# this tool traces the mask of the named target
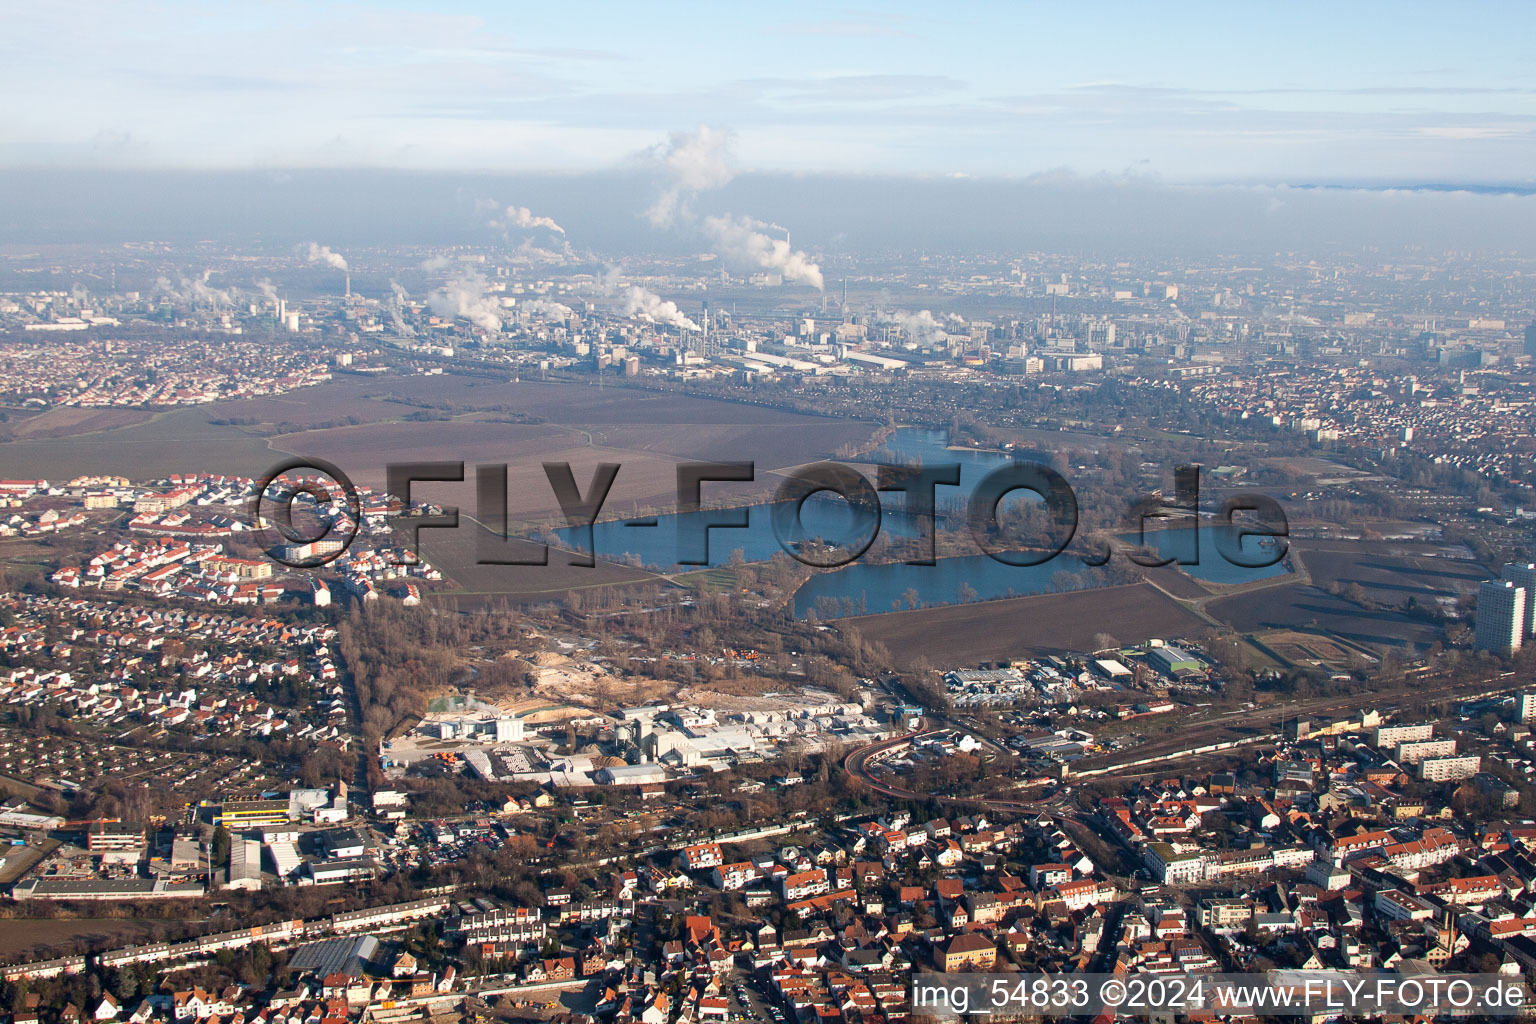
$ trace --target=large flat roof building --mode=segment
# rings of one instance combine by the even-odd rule
[[[261,844],[257,841],[237,838],[231,841],[227,883],[227,888],[253,891],[261,889]]]
[[[1183,672],[1200,672],[1204,667],[1200,660],[1179,647],[1169,645],[1152,649],[1148,655],[1149,662],[1164,675],[1173,676]]]
[[[142,851],[146,848],[145,829],[143,823],[129,822],[113,822],[101,821],[92,824],[87,835],[87,847],[90,852],[95,853],[114,851]]]
[[[290,971],[323,977],[338,973],[346,973],[360,978],[368,969],[380,950],[378,940],[370,935],[352,937],[338,937],[306,943],[296,948],[288,961]]]
[[[291,819],[290,804],[288,800],[254,800],[234,800],[224,803],[214,817],[213,824],[236,830],[288,823]]]
[[[107,901],[115,902],[124,900],[174,898],[198,898],[206,894],[202,884],[188,883],[170,883],[162,879],[103,879],[33,878],[17,884],[12,890],[13,899],[49,899]]]

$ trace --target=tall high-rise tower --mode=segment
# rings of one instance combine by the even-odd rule
[[[1504,565],[1501,574],[1504,580],[1510,581],[1523,590],[1525,595],[1525,612],[1522,624],[1522,635],[1529,639],[1536,631],[1536,563]]]
[[[1506,580],[1483,581],[1479,589],[1475,631],[1475,648],[1507,656],[1522,648],[1524,636],[1526,592],[1512,581]]]

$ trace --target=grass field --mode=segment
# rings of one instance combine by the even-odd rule
[[[1175,565],[1169,565],[1142,569],[1146,579],[1157,584],[1161,589],[1178,598],[1195,599],[1206,597],[1211,593],[1202,583],[1188,575]]]
[[[750,500],[767,494],[778,482],[771,470],[830,457],[845,444],[866,441],[875,429],[868,423],[817,417],[708,399],[625,388],[445,376],[349,377],[282,395],[155,412],[116,409],[82,417],[81,410],[57,410],[26,421],[39,435],[67,431],[70,436],[32,436],[0,444],[0,460],[10,477],[66,478],[85,473],[118,473],[137,480],[195,471],[258,476],[291,453],[329,458],[360,483],[382,486],[387,462],[435,460],[509,463],[509,510],[515,515],[539,515],[555,508],[540,462],[569,460],[583,489],[598,461],[618,462],[623,466],[609,505],[616,510],[632,504],[673,504],[676,462],[688,460],[749,460],[757,463],[759,480],[755,487],[710,486],[717,500]],[[406,417],[430,409],[456,417],[448,420],[408,421]],[[543,422],[495,422],[493,417],[514,415]],[[32,425],[56,414],[52,427]],[[334,426],[351,417],[357,425]]]
[[[1368,599],[1391,607],[1414,595],[1427,598],[1452,597],[1474,588],[1491,574],[1477,562],[1447,556],[1434,546],[1373,541],[1296,541],[1298,552],[1313,581],[1311,585],[1281,586],[1217,599],[1205,605],[1208,613],[1242,633],[1282,630],[1329,633],[1346,642],[1378,650],[1410,643],[1420,650],[1442,637],[1439,625],[1389,608],[1367,608],[1329,593],[1325,586],[1358,584]],[[1318,660],[1297,651],[1303,662]],[[1331,654],[1319,660],[1332,661]]]
[[[135,480],[160,478],[176,472],[199,471],[257,476],[280,457],[270,449],[265,440],[233,426],[211,424],[210,420],[219,417],[219,403],[194,409],[181,409],[157,414],[133,426],[71,436],[14,440],[0,445],[0,460],[8,477],[65,480],[77,475],[98,474],[123,475]]]
[[[934,665],[959,665],[1092,649],[1094,635],[1107,632],[1122,644],[1138,643],[1150,638],[1171,638],[1203,634],[1210,624],[1147,583],[1097,589],[839,619],[839,624],[856,628],[866,640],[883,644],[898,665],[908,665],[921,656]]]
[[[535,602],[561,599],[572,590],[653,583],[666,587],[672,585],[650,572],[600,560],[592,568],[569,565],[570,552],[551,547],[547,565],[477,565],[479,537],[489,532],[468,518],[462,518],[458,530],[423,529],[420,535],[423,556],[461,587],[444,593],[443,597],[466,609],[504,598],[514,602]],[[511,541],[504,549],[509,557],[530,560],[539,556],[540,546],[526,541]]]
[[[128,918],[63,918],[45,919],[23,918],[8,920],[0,931],[0,957],[10,961],[30,952],[39,952],[83,940],[95,949],[128,944],[153,934],[161,922]]]
[[[676,583],[695,589],[726,590],[733,590],[736,585],[735,573],[731,569],[721,568],[712,568],[689,573],[674,578]]]
[[[1353,642],[1377,648],[1394,647],[1408,642],[1422,648],[1440,638],[1441,629],[1433,623],[1411,618],[1401,612],[1366,609],[1334,596],[1314,585],[1275,587],[1215,600],[1205,606],[1209,614],[1240,632],[1247,633],[1275,629],[1320,630]]]
[[[148,410],[135,409],[58,407],[25,419],[14,425],[15,436],[26,438],[62,437],[132,426],[149,420],[154,414]]]
[[[599,463],[614,463],[621,466],[603,506],[604,519],[639,508],[672,510],[676,503],[677,459],[634,450],[582,444],[563,427],[461,422],[433,422],[429,423],[383,424],[284,436],[272,442],[295,455],[323,457],[340,467],[355,483],[381,490],[385,488],[388,463],[443,461],[465,462],[464,481],[460,484],[424,482],[413,486],[412,496],[456,506],[473,515],[477,505],[475,482],[476,465],[505,465],[507,472],[507,513],[513,520],[541,521],[562,515],[543,463],[567,463],[579,488],[585,495]],[[777,480],[761,473],[753,485],[710,484],[711,501],[748,501],[765,496]]]
[[[1481,582],[1493,575],[1486,567],[1472,560],[1448,556],[1444,550],[1433,545],[1366,541],[1309,541],[1299,542],[1301,555],[1314,582],[1321,586],[1359,584],[1372,599],[1384,602],[1396,602],[1411,596],[1451,597],[1474,591]]]

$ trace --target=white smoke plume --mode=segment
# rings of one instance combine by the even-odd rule
[[[391,279],[390,286],[394,296],[394,301],[389,308],[389,314],[395,330],[401,335],[415,337],[416,331],[404,321],[402,313],[404,302],[409,297],[407,291],[397,282]]]
[[[502,206],[497,200],[487,199],[476,204],[478,210],[492,214],[487,223],[493,229],[505,235],[515,230],[524,231],[545,230],[562,235],[566,234],[565,229],[551,218],[534,214],[528,207],[513,205]]]
[[[440,254],[428,258],[420,264],[420,268],[424,271],[430,273],[441,271],[446,269],[455,263],[450,257]]]
[[[624,315],[658,324],[699,331],[699,325],[682,313],[674,302],[662,299],[659,295],[639,286],[630,286],[624,294]]]
[[[541,262],[559,261],[570,254],[571,248],[561,235],[561,248],[555,248],[535,244],[532,238],[523,240],[513,251],[518,257]]]
[[[328,247],[314,242],[307,243],[306,260],[311,263],[319,263],[336,270],[347,271],[349,267],[347,260],[340,254],[333,251]]]
[[[651,223],[658,228],[700,227],[715,253],[739,269],[760,269],[780,272],[786,281],[804,284],[823,290],[824,282],[820,268],[803,252],[791,249],[787,228],[745,216],[707,216],[699,223],[690,203],[701,192],[721,188],[734,179],[729,132],[702,124],[695,132],[672,132],[666,145],[654,147],[648,154],[652,162],[660,165],[667,184],[646,212]],[[783,240],[768,236],[767,231],[782,231],[786,236]]]
[[[232,293],[228,290],[216,288],[208,284],[212,273],[212,269],[205,269],[198,279],[193,280],[191,284],[191,293],[194,301],[221,308],[228,307],[233,304]]]
[[[574,312],[571,307],[557,301],[543,298],[536,298],[522,304],[521,308],[531,314],[544,316],[549,319],[566,320],[574,316]]]
[[[672,132],[666,146],[656,146],[650,152],[651,158],[660,164],[667,179],[667,185],[646,213],[653,225],[664,228],[673,226],[680,218],[689,219],[688,200],[699,192],[721,188],[734,178],[729,149],[730,136],[727,131],[701,124],[695,132]]]
[[[900,312],[893,314],[892,320],[900,328],[907,339],[922,345],[930,345],[940,340],[944,334],[943,329],[930,310],[925,309],[916,313]]]
[[[434,313],[442,317],[468,320],[488,332],[495,333],[501,331],[502,323],[497,302],[486,295],[484,278],[474,272],[464,272],[430,294],[428,305]]]
[[[212,273],[212,269],[205,269],[199,277],[190,279],[183,275],[179,275],[179,284],[174,284],[167,278],[162,276],[157,279],[156,292],[182,304],[210,306],[216,308],[229,308],[233,303],[231,291],[211,286],[208,282]]]
[[[792,249],[788,240],[773,239],[762,230],[777,227],[746,217],[727,216],[707,216],[703,222],[703,229],[715,252],[728,262],[740,267],[754,268],[780,272],[786,282],[802,283],[820,290],[824,288],[823,276],[818,266],[804,252]]]
[[[268,279],[264,278],[255,282],[255,286],[262,295],[270,301],[274,303],[278,300],[277,290]]]

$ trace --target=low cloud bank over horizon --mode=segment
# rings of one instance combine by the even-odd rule
[[[1063,171],[1018,179],[906,177],[835,174],[739,173],[724,186],[693,198],[698,217],[728,217],[733,209],[749,209],[793,226],[795,247],[810,252],[859,254],[895,250],[961,251],[1209,254],[1368,247],[1531,251],[1536,248],[1536,196],[1528,191],[1449,186],[1379,187],[1172,184],[1134,175],[1081,176]],[[496,245],[473,196],[514,194],[556,220],[587,250],[603,253],[689,253],[706,248],[694,236],[660,229],[644,214],[654,203],[654,178],[631,170],[569,174],[456,174],[375,170],[211,172],[0,169],[0,245],[208,240],[280,249],[323,236],[337,245]]]

